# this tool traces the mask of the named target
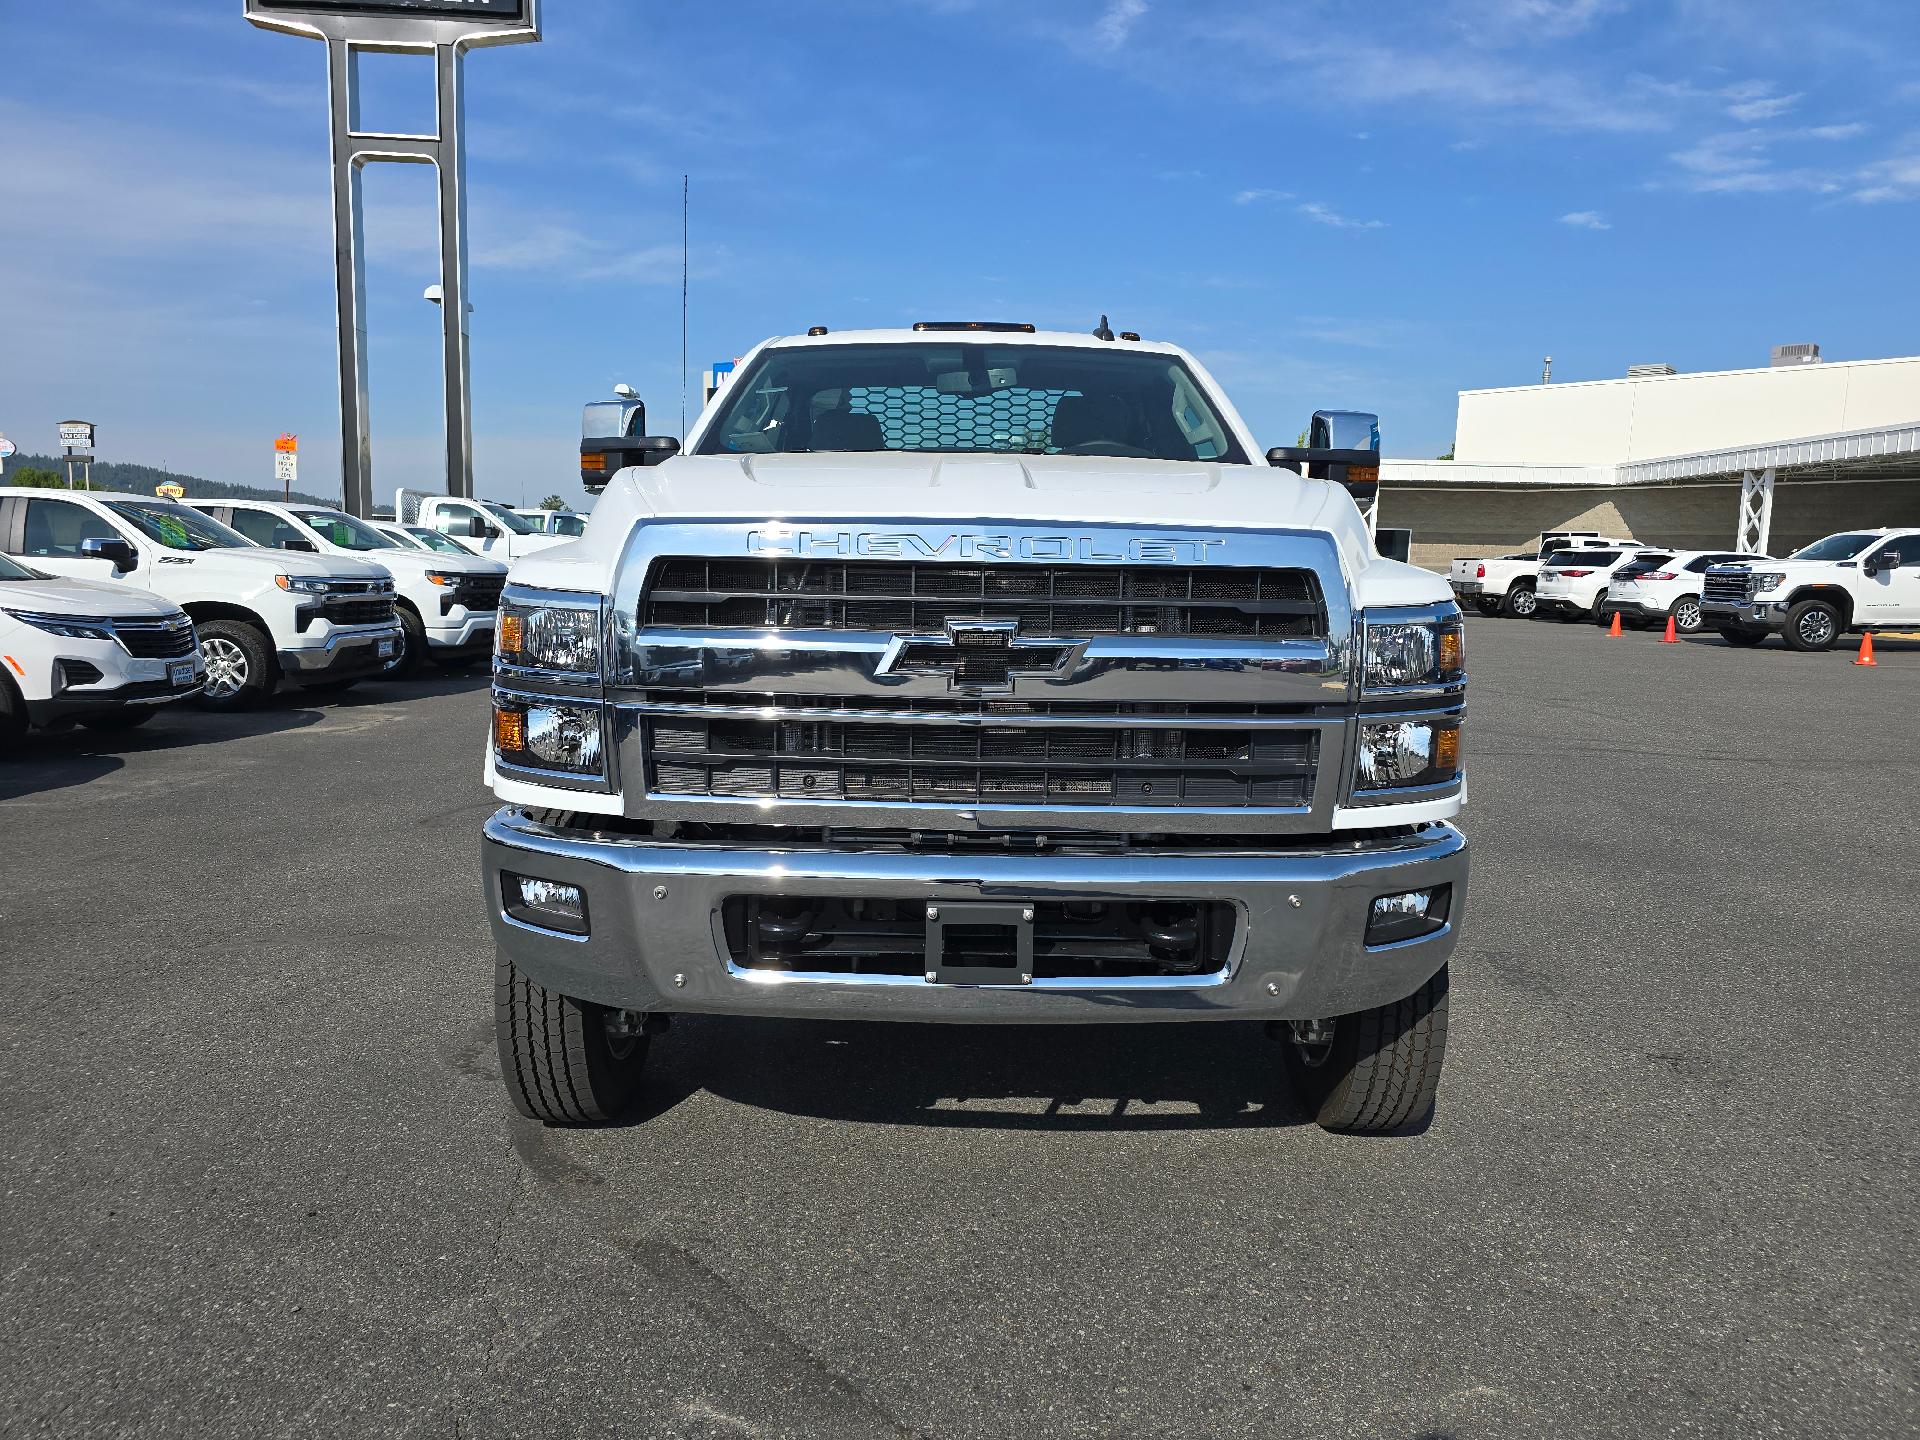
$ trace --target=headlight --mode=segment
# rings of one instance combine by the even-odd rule
[[[510,605],[502,607],[497,634],[499,656],[510,663],[552,670],[598,673],[600,666],[600,613],[598,608]]]
[[[1752,574],[1752,579],[1755,593],[1761,593],[1778,588],[1784,584],[1787,578],[1784,572],[1766,572]]]
[[[496,701],[494,721],[495,752],[507,763],[598,775],[604,772],[601,716],[599,707]]]
[[[1366,628],[1365,685],[1369,690],[1455,683],[1464,678],[1464,633],[1460,616],[1454,614],[1436,621],[1370,624]]]
[[[464,577],[461,573],[438,572],[428,572],[425,577],[431,584],[441,587],[453,587],[458,586]]]
[[[21,622],[57,636],[78,639],[111,640],[115,638],[111,623],[105,619],[95,617],[50,615],[31,611],[7,610],[2,612]]]
[[[1458,716],[1402,720],[1385,723],[1363,723],[1360,728],[1355,774],[1355,790],[1376,790],[1441,784],[1458,776],[1460,765],[1460,721]]]
[[[311,594],[328,594],[332,588],[332,582],[324,578],[297,576],[278,574],[274,578],[277,586],[286,591]]]

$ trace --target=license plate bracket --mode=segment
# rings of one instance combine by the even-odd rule
[[[168,679],[170,685],[178,687],[193,684],[194,668],[192,661],[184,661],[171,664],[168,668]]]
[[[1032,984],[1034,947],[1033,904],[1017,902],[930,902],[926,912],[926,980],[936,984],[987,986],[1019,986]]]
[[[383,659],[391,658],[395,653],[395,642],[389,638],[377,641],[376,650],[377,657]]]

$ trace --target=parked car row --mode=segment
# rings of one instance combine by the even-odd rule
[[[328,507],[255,501],[176,501],[133,494],[29,491],[0,495],[0,740],[28,729],[79,723],[99,728],[131,728],[168,704],[192,698],[212,709],[245,709],[285,683],[313,690],[341,690],[370,675],[410,676],[427,658],[457,668],[489,657],[506,564],[477,555],[437,529],[368,523]]]
[[[1920,530],[1885,528],[1840,532],[1781,559],[1737,551],[1684,550],[1578,532],[1549,533],[1539,551],[1453,561],[1449,581],[1463,605],[1474,604],[1483,614],[1607,623],[1615,616],[1633,624],[1673,624],[1677,633],[1690,634],[1711,626],[1733,645],[1756,645],[1775,632],[1793,649],[1828,649],[1847,633],[1920,624]]]

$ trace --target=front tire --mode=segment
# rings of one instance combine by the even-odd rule
[[[554,1125],[590,1125],[615,1121],[630,1111],[639,1097],[649,1040],[644,1036],[614,1037],[607,1029],[608,1010],[547,989],[526,978],[503,956],[496,961],[496,1038],[503,1079],[516,1109],[525,1117]]]
[[[1842,632],[1841,614],[1836,607],[1824,600],[1810,599],[1799,602],[1788,611],[1782,635],[1789,648],[1804,652],[1816,652],[1832,649]]]
[[[1449,976],[1445,965],[1414,994],[1390,1004],[1336,1019],[1331,1045],[1306,1047],[1291,1039],[1283,1039],[1285,1063],[1297,1094],[1314,1113],[1321,1128],[1340,1133],[1382,1133],[1397,1130],[1426,1117],[1433,1109],[1444,1058],[1448,1021]]]
[[[383,678],[401,680],[410,679],[419,671],[427,655],[428,646],[422,619],[407,606],[399,606],[396,613],[400,629],[397,654],[382,670]]]
[[[1730,627],[1721,627],[1718,632],[1726,643],[1737,648],[1753,648],[1763,643],[1767,635],[1767,631]]]
[[[1504,600],[1503,608],[1506,614],[1515,618],[1527,619],[1533,617],[1538,609],[1537,596],[1533,585],[1521,583],[1514,586],[1507,594]]]
[[[252,707],[270,692],[278,679],[269,640],[258,628],[247,623],[227,620],[210,620],[197,626],[206,670],[205,686],[198,701],[204,708],[216,711],[241,711]]]

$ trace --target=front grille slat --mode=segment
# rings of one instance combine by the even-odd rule
[[[136,622],[117,622],[114,628],[120,642],[130,656],[145,659],[177,659],[191,654],[196,647],[196,636],[191,622],[183,620],[177,622],[148,624]]]
[[[327,621],[337,625],[370,625],[390,622],[394,616],[394,602],[390,597],[366,598],[333,596],[327,598],[322,608]]]
[[[649,719],[649,743],[656,758],[655,793],[710,797],[951,803],[1054,803],[1079,806],[1299,807],[1310,803],[1319,735],[1311,728],[1260,731],[1103,728],[999,729],[850,721],[754,721],[694,717]]]
[[[1123,635],[1199,636],[1269,640],[1324,638],[1326,631],[1325,605],[1312,570],[1182,566],[980,565],[924,563],[668,558],[655,562],[640,617],[641,625],[684,628],[821,629],[940,634],[949,620],[1018,619],[1025,634],[1082,638]]]

